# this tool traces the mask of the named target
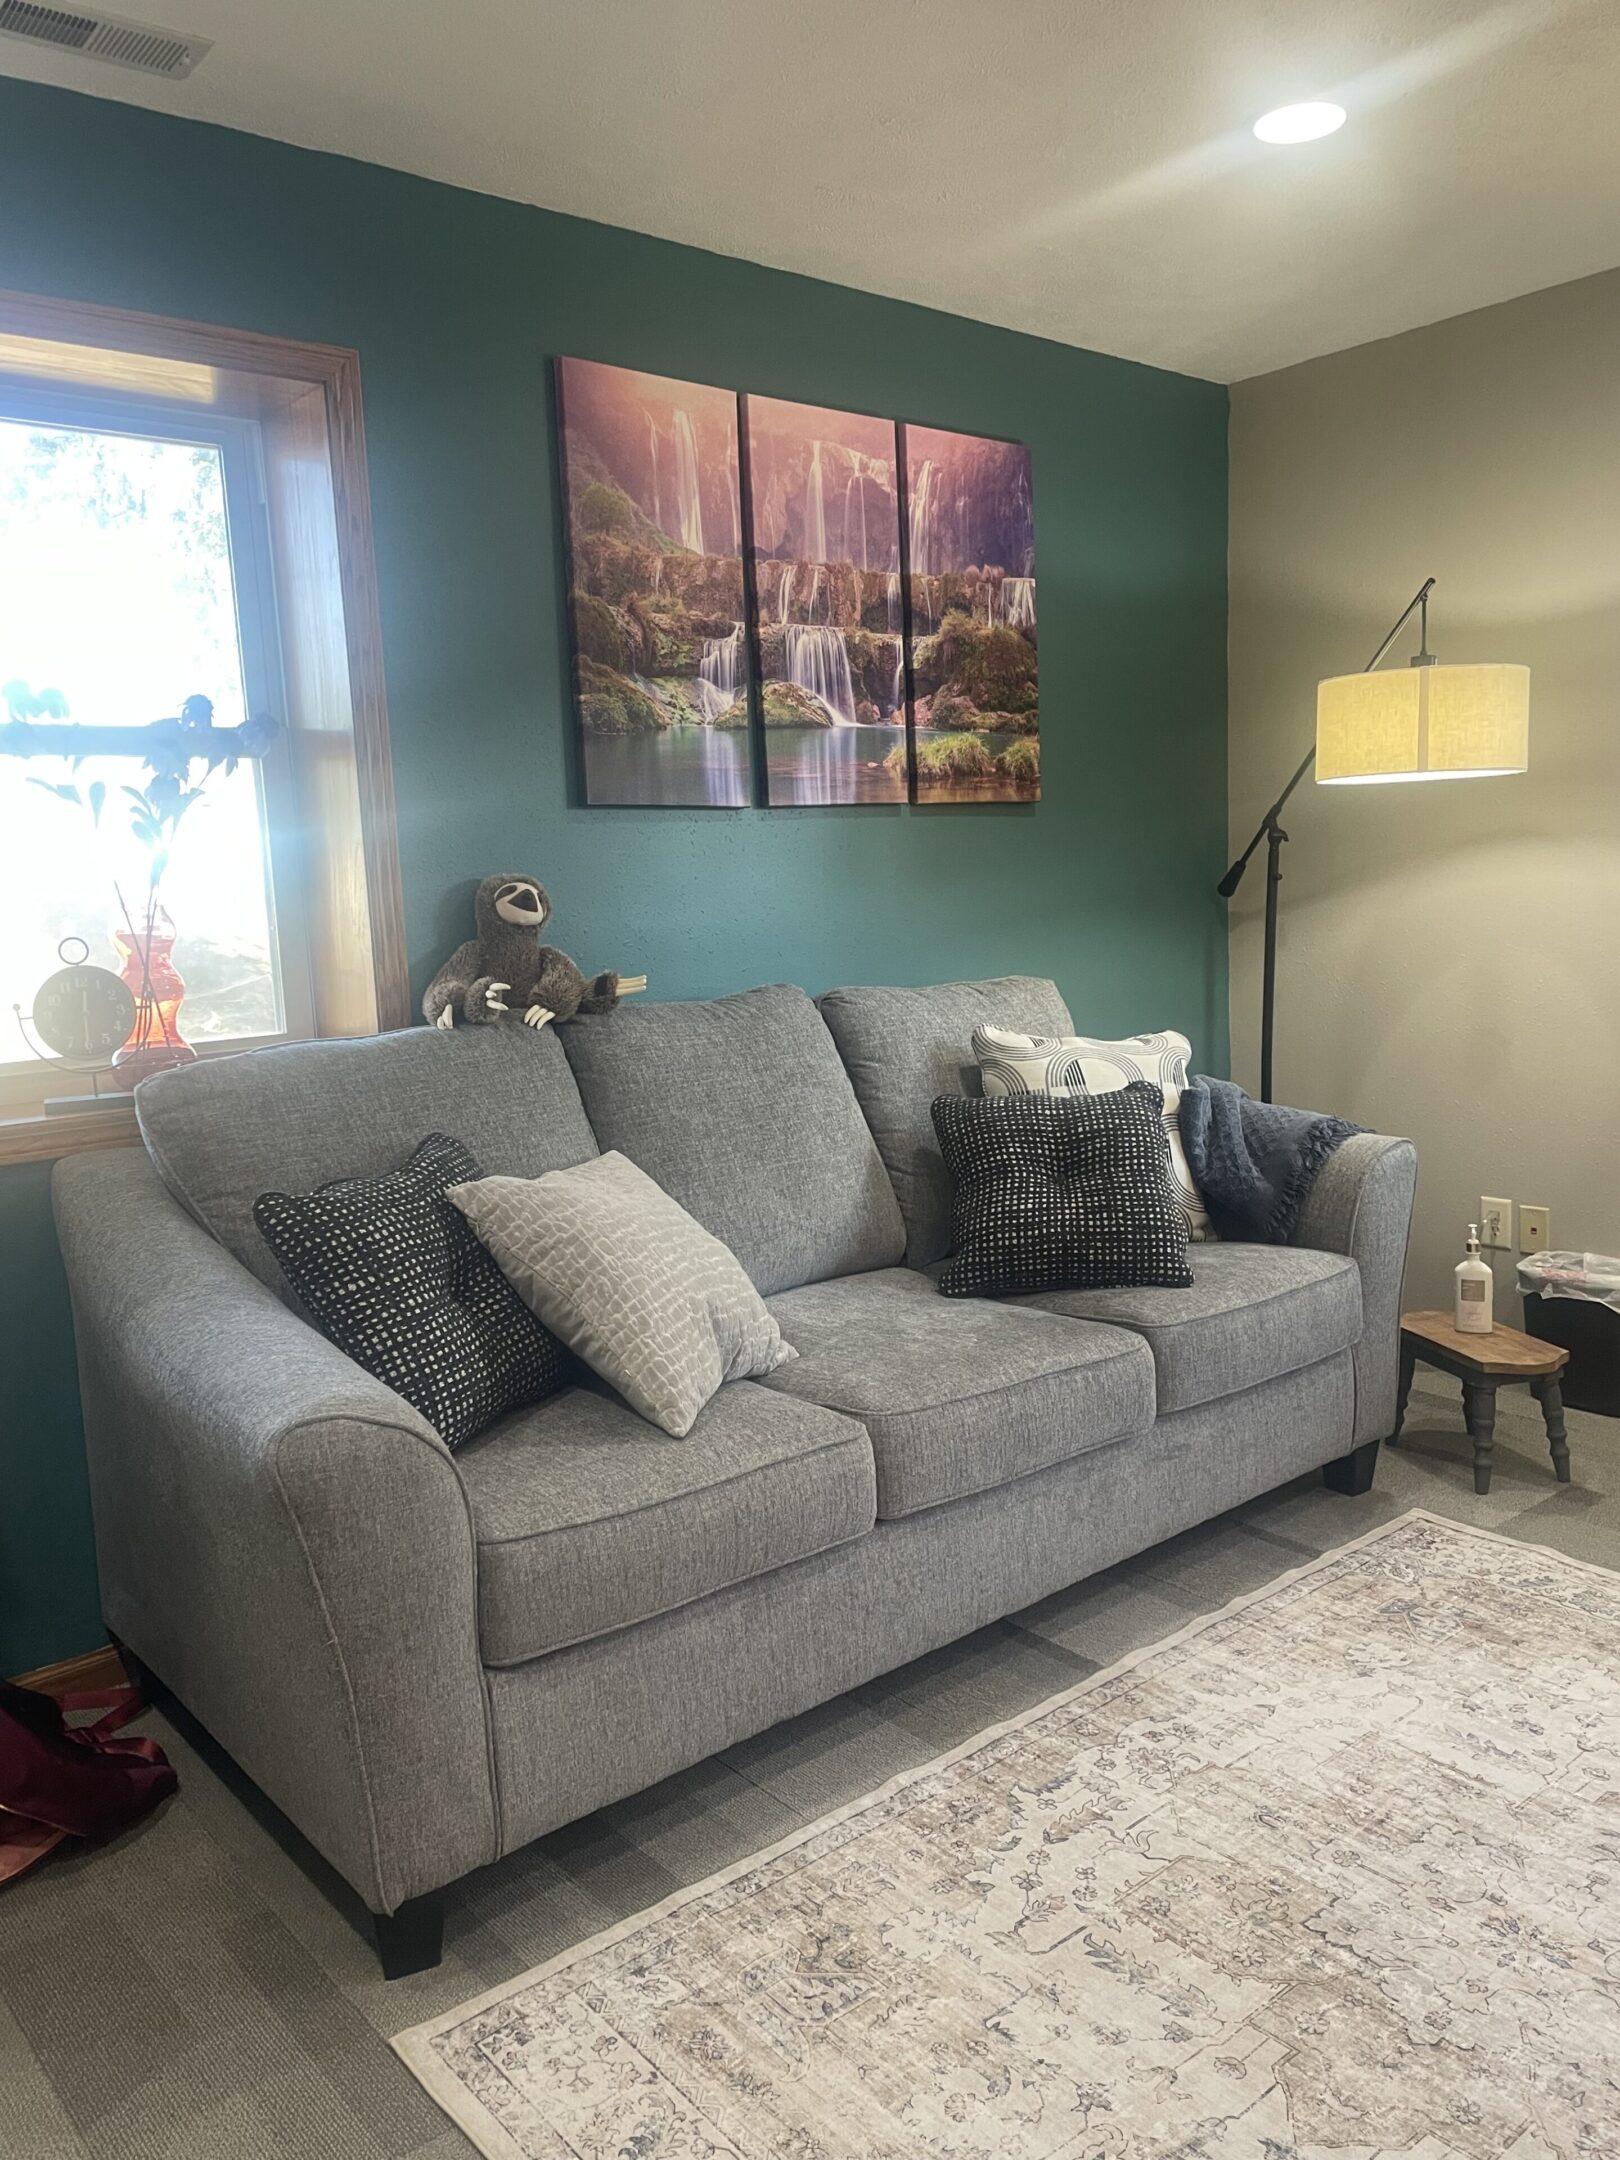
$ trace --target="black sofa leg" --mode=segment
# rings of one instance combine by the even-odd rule
[[[444,1905],[443,1892],[435,1892],[404,1902],[393,1915],[374,1915],[375,1939],[384,1977],[391,1981],[437,1967],[441,1961],[443,1949]]]
[[[1380,1441],[1374,1438],[1341,1457],[1327,1463],[1323,1468],[1324,1483],[1331,1490],[1347,1496],[1364,1495],[1372,1489]]]

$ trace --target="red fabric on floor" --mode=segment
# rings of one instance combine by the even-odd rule
[[[69,1835],[89,1840],[104,1838],[138,1818],[177,1788],[177,1776],[157,1743],[140,1735],[119,1736],[142,1707],[138,1690],[125,1686],[82,1695],[51,1696],[0,1680],[0,1884],[24,1872]],[[67,1711],[101,1710],[95,1721],[74,1728],[66,1724]]]

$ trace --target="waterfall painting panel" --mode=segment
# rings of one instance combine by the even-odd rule
[[[742,807],[753,800],[736,393],[588,361],[562,358],[555,364],[568,545],[568,590],[586,803]]]
[[[767,800],[773,805],[905,802],[909,793],[909,754],[903,657],[896,427],[893,422],[748,394],[743,401],[747,444],[758,665],[763,709]]]
[[[906,497],[917,803],[1035,801],[1041,792],[1033,511],[1029,452],[1025,445],[903,423],[900,436]]]

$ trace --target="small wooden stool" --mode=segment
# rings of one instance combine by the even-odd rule
[[[1570,1353],[1501,1324],[1485,1335],[1460,1333],[1449,1313],[1427,1310],[1402,1316],[1399,1390],[1392,1446],[1400,1436],[1417,1360],[1438,1367],[1461,1380],[1467,1430],[1473,1442],[1475,1492],[1482,1495],[1490,1492],[1496,1392],[1501,1383],[1527,1382],[1542,1408],[1553,1465],[1558,1482],[1570,1482],[1570,1464],[1559,1377]]]

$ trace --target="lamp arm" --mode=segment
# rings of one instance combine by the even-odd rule
[[[1230,898],[1238,888],[1248,863],[1260,843],[1275,828],[1282,809],[1315,761],[1316,750],[1314,741],[1279,796],[1265,814],[1247,846],[1233,862],[1217,886],[1219,897]],[[1427,598],[1437,581],[1430,576],[1403,609],[1361,672],[1371,672],[1379,665],[1414,611],[1422,611],[1421,651],[1416,660],[1427,663],[1432,660],[1427,647]]]
[[[1241,855],[1233,862],[1217,887],[1218,894],[1225,899],[1231,897],[1240,883],[1249,860],[1262,840],[1270,833],[1289,799],[1314,762],[1316,753],[1314,741],[1281,793],[1266,813]]]

